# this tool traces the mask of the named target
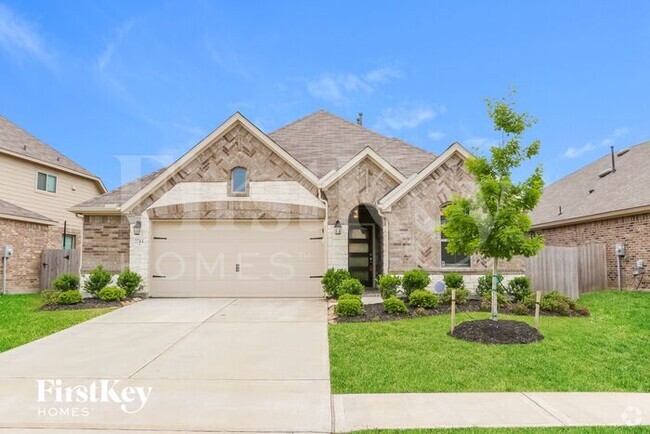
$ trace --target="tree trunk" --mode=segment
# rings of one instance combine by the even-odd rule
[[[498,300],[497,295],[497,291],[498,279],[497,275],[498,265],[498,258],[493,258],[492,277],[492,282],[491,305],[491,319],[495,321],[497,320],[498,309],[497,300]]]

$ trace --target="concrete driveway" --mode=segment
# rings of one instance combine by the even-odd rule
[[[326,302],[315,299],[150,299],[118,310],[0,355],[0,428],[23,429],[43,428],[166,431],[202,431],[331,432],[331,417]]]

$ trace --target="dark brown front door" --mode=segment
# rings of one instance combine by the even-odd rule
[[[348,268],[352,277],[356,278],[366,287],[374,287],[374,282],[373,241],[374,237],[373,231],[374,225],[351,225],[349,229],[348,246]]]

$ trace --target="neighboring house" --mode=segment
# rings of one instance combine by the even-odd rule
[[[0,250],[8,244],[14,248],[14,256],[8,261],[7,286],[10,292],[32,292],[38,290],[41,264],[41,253],[43,249],[79,248],[81,244],[83,219],[68,211],[70,206],[107,192],[100,179],[48,145],[42,142],[0,115],[0,211]]]
[[[75,206],[73,210],[84,215],[83,271],[100,264],[116,273],[128,267],[144,275],[146,287],[151,296],[320,296],[320,278],[327,267],[347,268],[368,287],[374,286],[378,275],[422,268],[438,279],[444,271],[459,271],[475,279],[490,265],[484,258],[449,255],[438,231],[441,210],[454,195],[471,195],[476,188],[463,163],[471,154],[456,142],[438,156],[393,138],[387,138],[322,110],[266,135],[238,112],[173,164],[104,195]]]
[[[650,264],[650,182],[650,142],[646,142],[604,157],[546,187],[540,202],[532,214],[534,229],[544,235],[547,246],[575,246],[589,244],[604,244],[606,249],[607,276],[610,288],[618,285],[617,244],[625,249],[620,254],[622,288],[636,288],[641,280],[635,274],[636,269],[637,261],[644,260],[646,267]],[[650,288],[650,274],[641,281],[640,288]]]

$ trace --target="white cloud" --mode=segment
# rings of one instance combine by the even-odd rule
[[[438,141],[444,138],[447,135],[443,132],[439,131],[429,131],[427,134],[428,138],[434,141]]]
[[[349,102],[351,96],[355,94],[371,94],[375,89],[376,85],[386,83],[393,79],[401,76],[399,71],[395,69],[386,67],[376,69],[360,75],[354,73],[332,74],[323,74],[317,78],[307,83],[307,89],[310,94],[315,97],[333,103],[344,103]]]
[[[100,72],[104,72],[111,64],[116,46],[117,46],[121,43],[131,30],[134,24],[134,20],[127,20],[127,21],[118,26],[115,31],[115,35],[111,41],[109,41],[104,49],[97,57],[95,65]]]
[[[32,24],[20,17],[5,5],[0,4],[0,47],[9,54],[18,57],[22,57],[26,55],[34,58],[44,63],[49,64],[53,61],[54,56],[46,47],[42,37],[37,30]]]
[[[598,149],[608,147],[616,144],[616,141],[629,133],[628,127],[618,127],[610,135],[598,142],[589,142],[580,147],[568,147],[563,155],[564,158],[571,159],[578,158],[585,154]]]
[[[444,106],[435,107],[422,105],[407,105],[394,108],[389,108],[382,111],[376,129],[390,129],[395,130],[415,128],[424,123],[434,118],[439,114],[444,113],[446,109]]]

